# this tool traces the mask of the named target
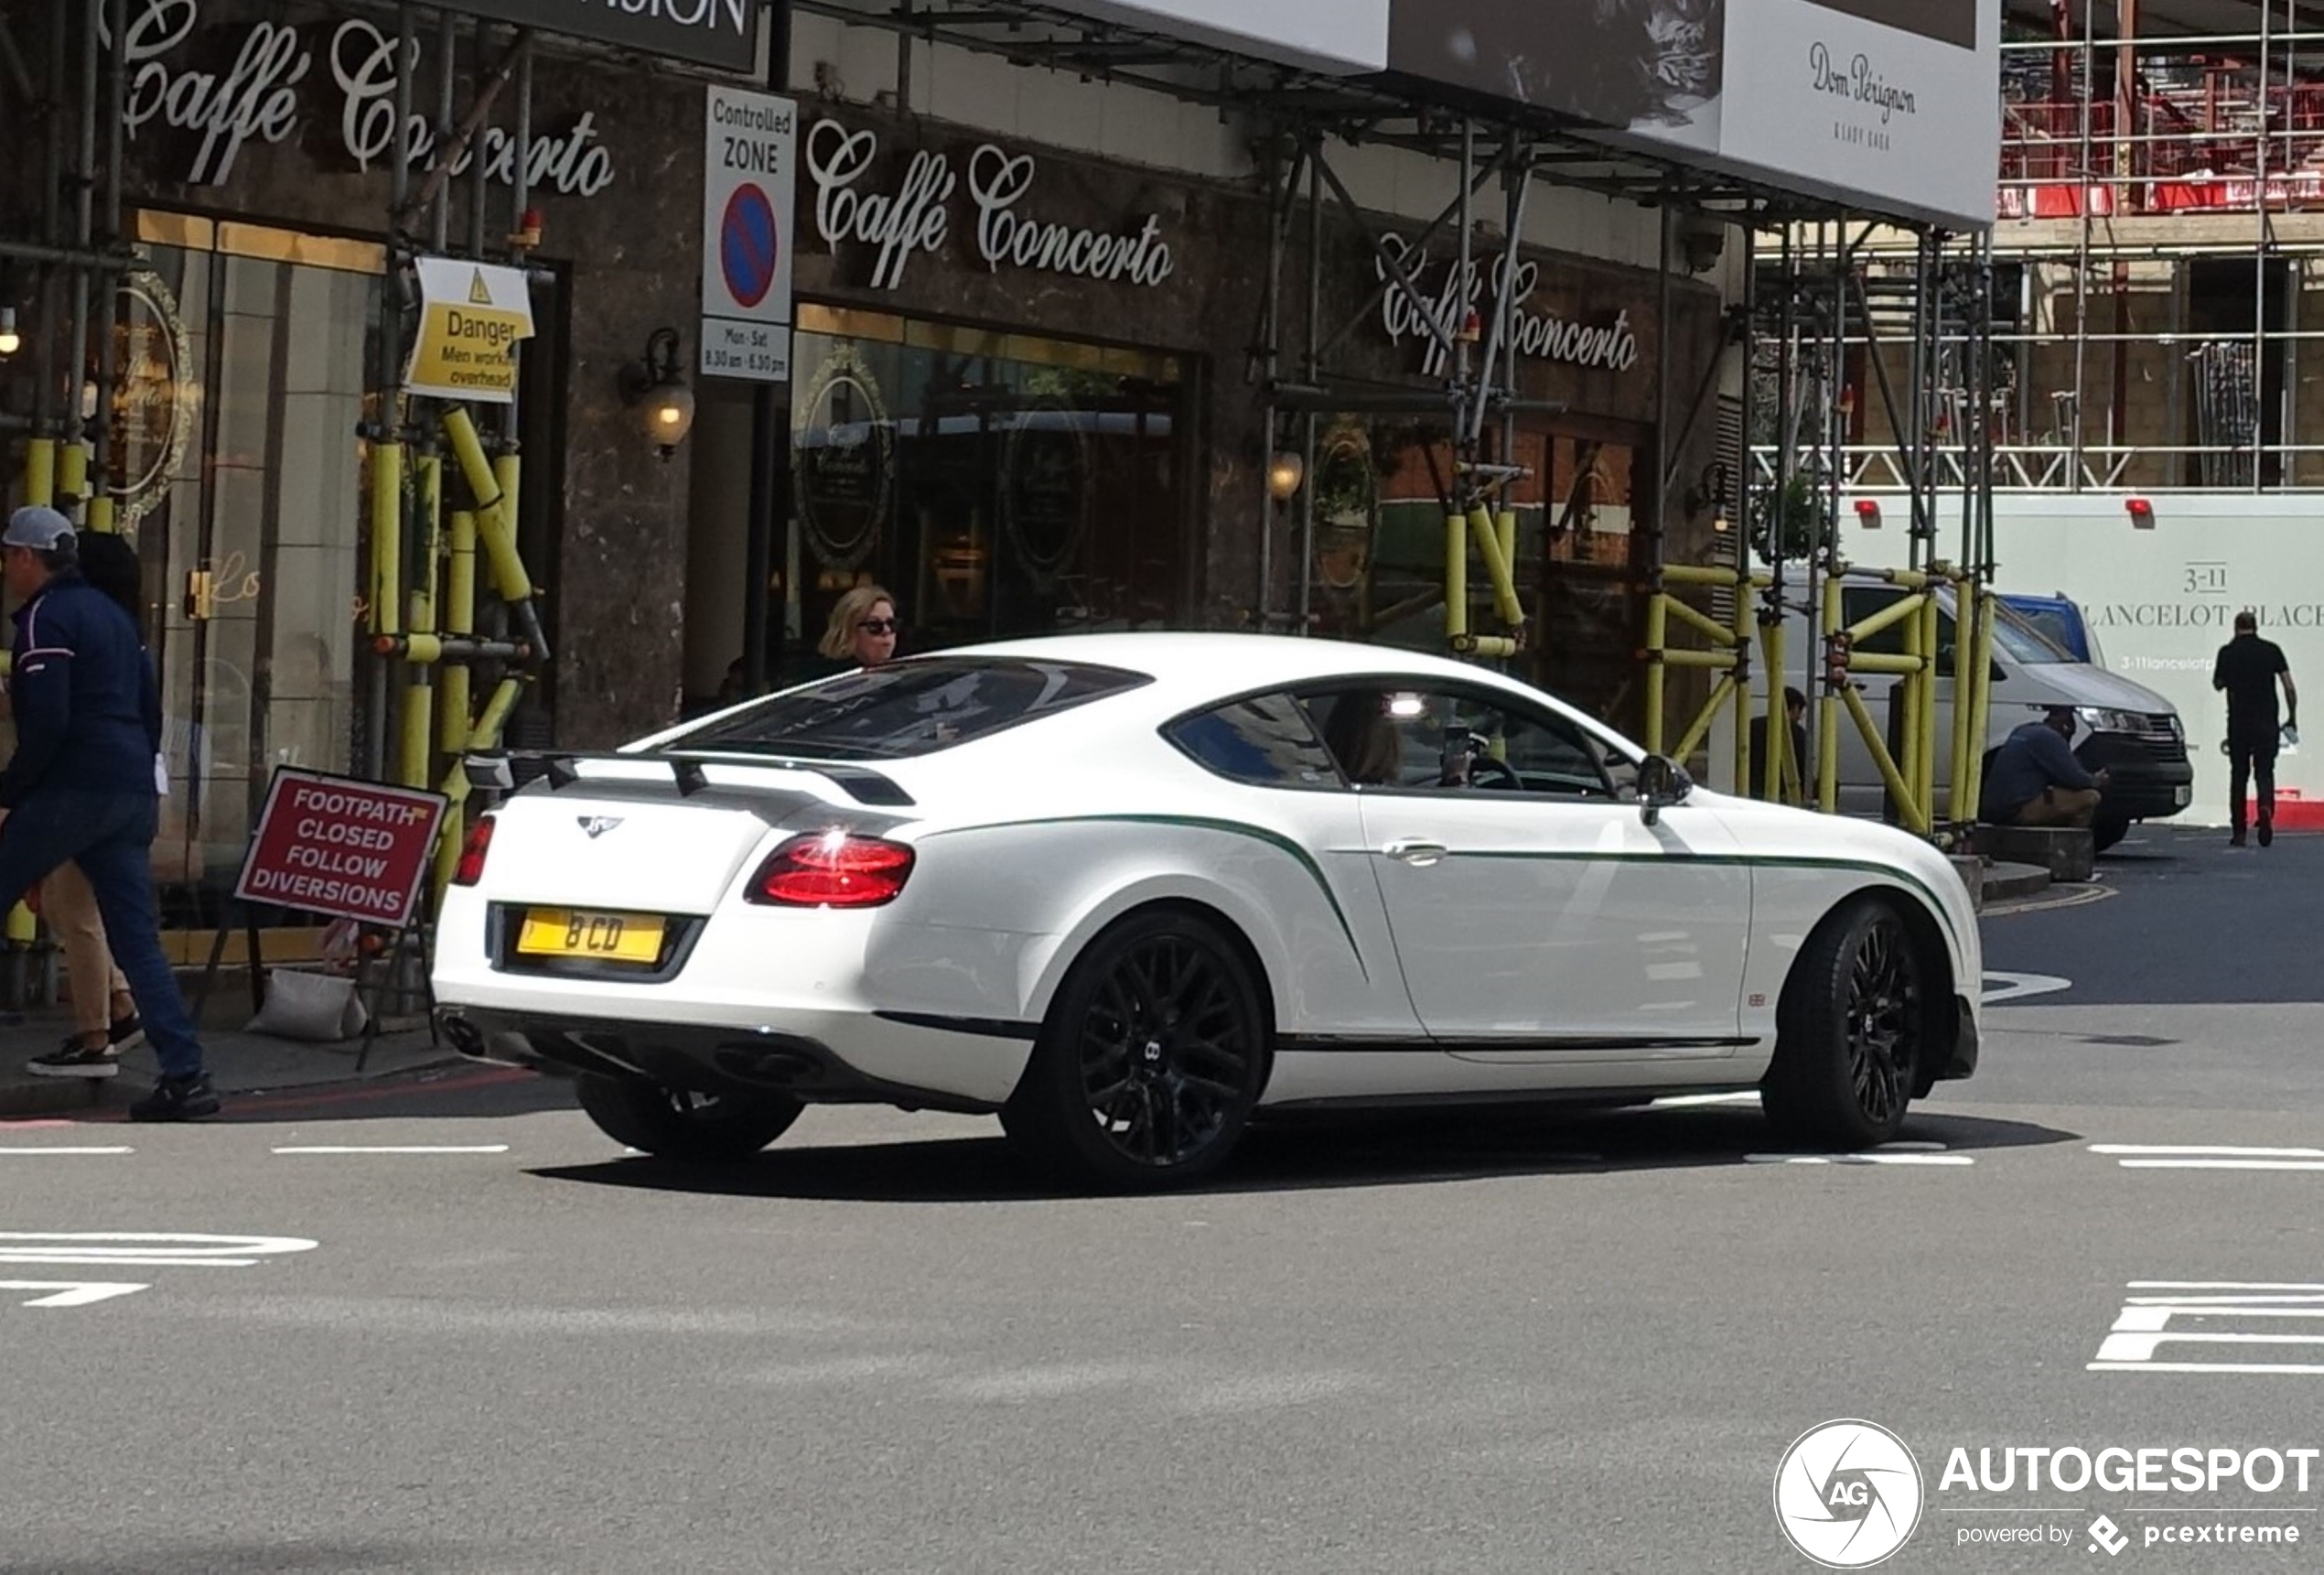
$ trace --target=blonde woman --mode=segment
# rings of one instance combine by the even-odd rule
[[[899,622],[893,596],[879,586],[867,584],[850,588],[837,600],[817,652],[834,665],[832,671],[877,667],[892,660],[896,653]]]

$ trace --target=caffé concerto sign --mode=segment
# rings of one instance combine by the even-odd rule
[[[915,152],[889,189],[871,189],[867,177],[880,157],[878,134],[825,119],[809,131],[803,165],[813,189],[815,231],[835,254],[847,243],[870,247],[875,254],[870,286],[895,290],[915,257],[941,253],[953,236],[952,201],[963,179],[947,154],[924,149]],[[1171,247],[1161,236],[1159,215],[1150,213],[1135,232],[1105,232],[1044,219],[1022,210],[1036,181],[1035,158],[986,144],[975,147],[965,165],[974,254],[995,273],[1005,266],[1046,271],[1097,281],[1158,287],[1176,271]]]
[[[262,21],[224,38],[215,58],[231,61],[218,70],[187,61],[189,48],[220,35],[203,30],[199,0],[145,0],[130,15],[122,44],[127,73],[124,122],[133,139],[151,128],[168,127],[198,141],[183,179],[188,184],[215,186],[227,182],[244,146],[291,141],[303,123],[302,88],[317,77],[316,55],[296,26]],[[393,102],[395,40],[367,21],[348,18],[330,34],[327,53],[329,73],[342,95],[338,120],[339,138],[357,167],[367,170],[393,156],[396,118]],[[530,144],[528,187],[572,197],[591,197],[613,183],[611,154],[597,141],[593,114],[584,112],[561,132],[535,130]],[[489,126],[453,164],[452,174],[465,174],[480,156],[489,178],[512,185],[518,149],[513,134]],[[414,167],[426,167],[436,156],[437,137],[426,117],[415,112],[405,130],[406,153]]]
[[[1472,260],[1464,281],[1458,263],[1446,264],[1440,279],[1432,286],[1430,259],[1414,254],[1400,237],[1385,237],[1425,299],[1417,302],[1401,287],[1391,286],[1383,297],[1381,326],[1393,343],[1415,339],[1426,341],[1424,375],[1443,376],[1448,365],[1447,353],[1426,327],[1433,320],[1451,339],[1472,309],[1484,316],[1488,337],[1497,288],[1489,298],[1488,285],[1497,286],[1503,265],[1500,258]],[[1584,322],[1530,306],[1542,273],[1538,262],[1524,259],[1516,266],[1510,340],[1515,354],[1590,369],[1627,372],[1639,363],[1641,353],[1626,308],[1619,309],[1610,321]],[[1384,283],[1393,277],[1386,261],[1375,262],[1376,275]]]

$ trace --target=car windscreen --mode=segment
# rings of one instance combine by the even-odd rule
[[[664,741],[664,750],[759,753],[825,760],[897,760],[920,756],[1053,716],[1152,682],[1143,674],[1084,663],[1034,660],[925,658],[846,674],[770,697]]]
[[[2081,660],[2060,643],[2054,641],[2019,610],[1996,599],[1987,603],[1998,613],[1994,631],[1994,641],[2010,657],[2024,665],[2077,663]]]

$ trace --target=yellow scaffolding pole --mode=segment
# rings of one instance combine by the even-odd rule
[[[1989,724],[1990,683],[1994,627],[1997,617],[1991,590],[1981,583],[1976,588],[1978,609],[1976,619],[1976,651],[1972,668],[1974,701],[1969,737],[1969,798],[1964,821],[1974,821],[1981,812],[1984,745]]]
[[[1645,611],[1644,697],[1645,745],[1650,754],[1663,754],[1665,718],[1666,663],[1667,615],[1671,599],[1659,593],[1649,597]]]
[[[403,448],[399,442],[386,441],[374,443],[371,457],[371,575],[370,598],[371,631],[375,636],[394,636],[403,633],[401,539]]]
[[[1824,814],[1837,813],[1837,782],[1839,761],[1839,727],[1843,694],[1852,696],[1845,662],[1840,659],[1844,631],[1842,601],[1835,586],[1827,581],[1827,593],[1820,609],[1824,667],[1819,707],[1818,745],[1818,806]],[[1778,650],[1781,647],[1779,627]]]
[[[477,531],[474,512],[456,510],[451,515],[445,625],[447,633],[457,639],[472,634],[475,627]],[[465,661],[446,663],[440,681],[440,746],[447,752],[458,751],[466,743],[471,726],[471,671]]]

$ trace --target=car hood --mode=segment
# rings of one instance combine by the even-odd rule
[[[2029,683],[2038,682],[2057,693],[2059,703],[2160,715],[2175,713],[2174,704],[2157,692],[2128,678],[2096,666],[2079,663],[2053,663],[2022,668]]]

